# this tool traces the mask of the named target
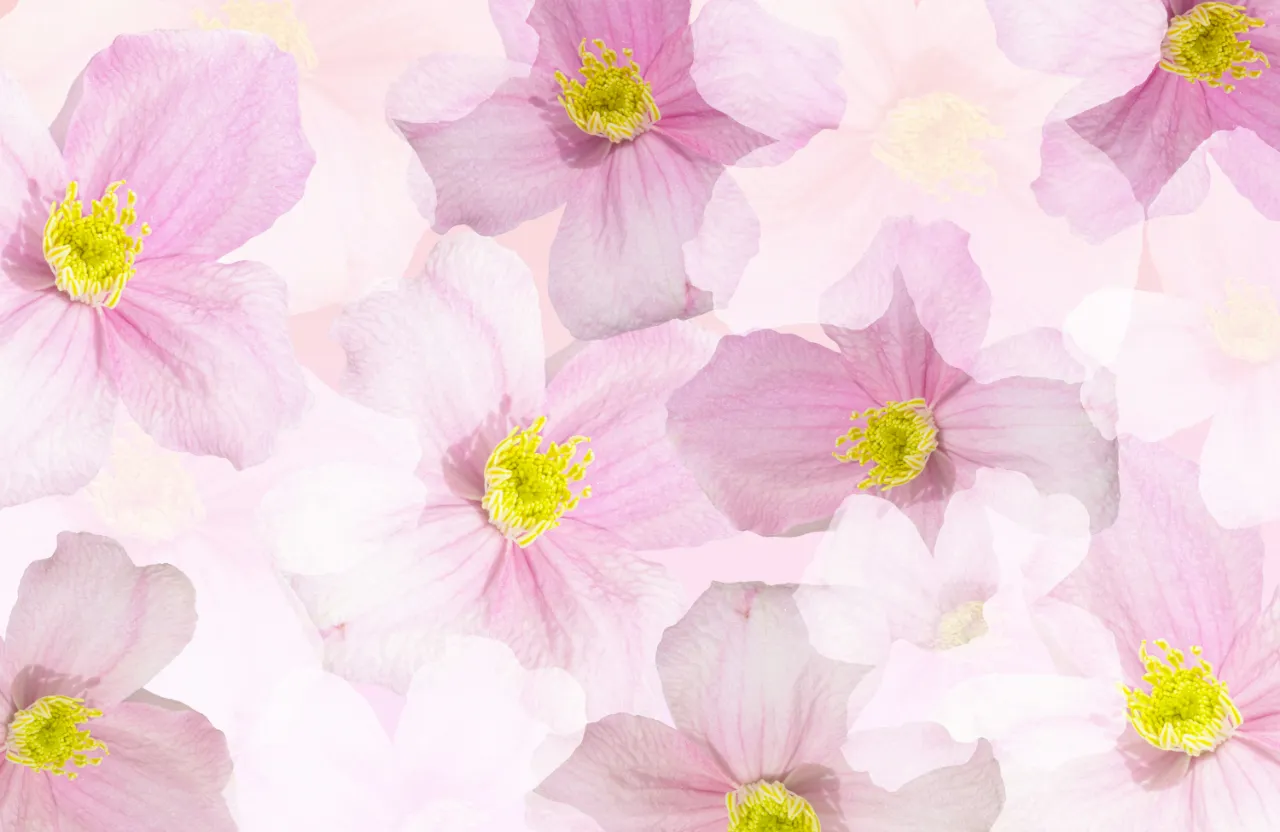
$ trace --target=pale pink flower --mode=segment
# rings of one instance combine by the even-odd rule
[[[1047,213],[1066,217],[1077,231],[1099,240],[1150,215],[1166,187],[1198,148],[1217,132],[1245,128],[1271,148],[1280,149],[1280,6],[1275,0],[1240,0],[1236,2],[1181,0],[1082,0],[1028,3],[1020,0],[986,0],[996,24],[1000,45],[1014,62],[1026,67],[1081,77],[1084,81],[1065,99],[1044,131],[1043,170],[1033,188]],[[1231,168],[1253,168],[1259,159],[1254,148],[1239,146],[1217,151],[1239,156]],[[1273,189],[1259,200],[1260,211],[1278,207],[1280,195]],[[1129,192],[1116,184],[1116,171]],[[1180,210],[1195,208],[1194,198]],[[1206,52],[1203,43],[1216,44]]]
[[[1037,331],[980,351],[987,324],[990,294],[967,250],[968,235],[949,222],[919,225],[912,220],[893,220],[886,224],[854,271],[823,295],[824,329],[839,351],[790,335],[765,330],[722,338],[709,365],[669,399],[669,434],[708,496],[740,528],[771,535],[827,521],[846,496],[872,486],[915,521],[927,545],[933,546],[950,494],[970,486],[979,467],[1003,468],[1025,473],[1042,492],[1071,494],[1082,501],[1099,529],[1114,516],[1116,446],[1101,435],[1081,403],[1081,385],[1048,379],[1008,375],[1011,356],[1022,362],[1026,354],[1063,352],[1060,334]]]
[[[0,411],[0,506],[73,490],[88,482],[104,462],[118,402],[161,446],[224,457],[240,468],[267,458],[280,429],[296,419],[306,402],[306,390],[288,340],[284,282],[266,267],[252,262],[220,263],[217,259],[266,228],[299,197],[313,159],[298,124],[295,68],[266,38],[228,33],[165,32],[142,36],[122,36],[87,65],[54,135],[38,121],[13,82],[0,75],[0,109],[3,113],[0,220]]]
[[[284,567],[324,638],[328,666],[347,678],[384,683],[401,691],[442,632],[480,634],[506,641],[528,666],[563,666],[580,677],[595,709],[644,694],[633,678],[646,667],[662,626],[675,619],[677,593],[662,570],[633,552],[700,543],[730,531],[664,440],[665,398],[707,361],[715,338],[683,321],[583,346],[547,380],[534,283],[520,258],[483,237],[465,231],[438,244],[422,274],[351,306],[334,328],[349,357],[344,387],[358,402],[413,420],[423,452],[416,471],[381,467],[343,478],[297,476],[271,498],[272,512],[306,519],[273,522]]]
[[[758,829],[786,829],[801,832],[883,832],[905,829],[989,830],[1004,800],[999,768],[985,744],[962,763],[929,773],[890,793],[846,765],[839,751],[847,736],[848,698],[868,668],[827,659],[813,650],[794,599],[795,585],[714,584],[664,636],[658,652],[658,669],[675,726],[632,714],[616,714],[588,725],[581,746],[535,790],[538,796],[572,808],[596,826],[566,825],[561,829],[593,828],[607,832],[741,832]]]
[[[4,710],[6,758],[0,764],[0,823],[5,829],[170,832],[176,819],[191,832],[230,832],[236,828],[221,794],[232,772],[225,739],[202,715],[181,704],[153,695],[141,687],[178,655],[193,633],[196,619],[193,587],[181,572],[168,565],[135,567],[118,543],[92,534],[61,533],[53,557],[31,563],[22,579],[6,632],[0,686],[0,705]],[[66,753],[32,742],[33,731],[65,741]]]
[[[595,339],[706,312],[729,296],[756,246],[757,220],[724,167],[741,162],[776,163],[838,120],[844,99],[833,79],[840,66],[831,42],[777,22],[750,0],[712,0],[690,24],[690,0],[539,0],[533,2],[493,2],[497,27],[505,33],[509,62],[426,58],[400,80],[389,97],[389,115],[415,151],[430,179],[420,200],[440,232],[462,223],[490,236],[566,205],[550,255],[549,294],[561,319],[574,337]],[[605,100],[619,100],[618,110],[606,108]]]

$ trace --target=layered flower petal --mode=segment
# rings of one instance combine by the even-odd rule
[[[14,265],[23,264],[30,268],[43,266],[40,230],[48,214],[48,206],[59,199],[66,179],[65,163],[47,127],[34,111],[23,89],[7,74],[0,72],[0,123],[4,128],[0,141],[0,238],[0,261],[7,270]],[[0,281],[7,283],[11,278],[0,275]]]
[[[1273,482],[1264,474],[1280,463],[1280,438],[1277,434],[1276,420],[1280,410],[1280,361],[1263,369],[1221,402],[1202,449],[1200,493],[1208,509],[1219,522],[1230,528],[1245,528],[1280,517],[1280,502],[1275,498]]]
[[[606,4],[583,0],[536,0],[526,20],[539,37],[538,65],[567,72],[581,66],[579,45],[583,39],[602,39],[613,49],[632,48],[635,62],[643,68],[649,67],[667,40],[688,26],[690,14],[690,0],[652,0]]]
[[[1016,0],[986,0],[997,30],[1000,46],[1014,62],[1033,69],[1083,76],[1120,73],[1136,67],[1145,72],[1159,62],[1160,43],[1168,26],[1168,3],[1160,0],[1083,0],[1073,3],[1023,3]]]

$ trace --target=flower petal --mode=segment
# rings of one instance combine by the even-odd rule
[[[137,691],[177,655],[194,634],[196,614],[193,584],[180,572],[169,564],[135,567],[123,549],[112,540],[91,534],[62,532],[53,555],[26,567],[6,631],[6,660],[17,673],[12,693],[16,707],[25,707],[41,696],[51,694],[83,696],[91,706],[109,708]]]
[[[57,828],[58,818],[57,806],[54,802],[52,783],[53,778],[42,772],[36,772],[25,766],[6,764],[0,767],[0,821],[5,829],[26,830],[52,830]]]
[[[47,127],[36,114],[22,88],[4,72],[0,72],[0,176],[0,245],[6,261],[18,261],[34,266],[44,264],[40,231],[48,216],[50,204],[61,199],[67,176],[62,156]]]
[[[1193,768],[1191,774],[1194,789],[1195,827],[1205,829],[1268,829],[1280,826],[1280,764],[1277,760],[1278,746],[1269,747],[1242,737],[1237,741],[1228,742]]]
[[[1139,66],[1148,69],[1160,61],[1160,44],[1168,27],[1169,13],[1162,0],[1080,0],[1070,3],[1028,3],[1017,0],[985,0],[995,25],[1000,47],[1010,59],[1021,66],[1042,71],[1087,76],[1124,72],[1126,67]]]
[[[68,124],[64,146],[68,169],[78,181],[82,200],[96,199],[111,182],[123,179],[137,195],[138,220],[151,224],[152,234],[145,239],[143,259],[186,254],[214,259],[233,250],[264,231],[300,199],[315,157],[302,133],[298,106],[296,62],[265,37],[236,32],[164,31],[140,35],[122,35],[90,62],[81,78],[82,91]]]
[[[1220,401],[1218,411],[1201,452],[1200,494],[1207,508],[1217,521],[1228,528],[1245,528],[1280,518],[1280,497],[1264,473],[1280,463],[1280,388],[1280,362],[1260,369],[1256,375]]]
[[[645,71],[668,39],[688,25],[690,17],[690,0],[646,0],[642,2],[600,3],[593,0],[536,0],[527,19],[539,37],[538,64],[571,74],[582,65],[578,50],[582,40],[603,39],[608,47],[620,51],[625,48],[632,48],[634,61]]]
[[[1124,229],[1142,222],[1145,216],[1143,208],[1135,198],[1132,186],[1125,175],[1105,153],[1075,131],[1066,122],[1052,121],[1043,127],[1041,151],[1042,166],[1040,176],[1030,184],[1042,210],[1051,217],[1065,217],[1072,231],[1094,244],[1099,244]]]

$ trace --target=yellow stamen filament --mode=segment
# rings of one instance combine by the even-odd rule
[[[938,650],[946,650],[964,645],[988,632],[988,626],[984,617],[984,603],[980,601],[970,601],[943,615],[938,622],[933,647]]]
[[[1266,287],[1234,281],[1226,283],[1226,301],[1221,309],[1210,308],[1207,312],[1211,331],[1224,353],[1230,357],[1257,364],[1268,363],[1280,355],[1280,311],[1273,296]]]
[[[84,700],[58,695],[40,697],[28,708],[17,711],[9,724],[6,745],[6,757],[9,761],[24,765],[36,771],[44,771],[73,780],[79,776],[75,771],[66,771],[67,762],[79,767],[101,764],[103,756],[88,756],[93,752],[109,753],[105,744],[91,737],[89,730],[78,728],[79,724],[103,716],[100,710],[84,708]]]
[[[526,547],[547,531],[558,526],[563,515],[577,506],[581,499],[591,496],[590,485],[575,494],[569,484],[583,480],[586,468],[595,458],[589,449],[579,462],[573,462],[579,444],[589,441],[586,437],[574,436],[560,446],[551,442],[545,452],[539,451],[546,417],[540,417],[528,428],[515,427],[490,455],[484,470],[485,494],[480,505],[488,511],[491,523],[521,547]]]
[[[133,191],[128,191],[124,209],[120,207],[116,190],[125,182],[121,180],[107,186],[101,199],[92,201],[92,210],[88,216],[83,215],[83,206],[78,197],[78,183],[74,180],[67,185],[65,200],[51,205],[43,236],[43,255],[55,275],[55,286],[74,300],[94,306],[115,307],[125,286],[135,273],[134,263],[143,246],[142,239],[152,231],[144,222],[134,235],[128,229],[138,221],[135,208],[137,197]]]
[[[759,781],[727,794],[726,801],[729,817],[728,832],[821,832],[821,823],[812,806],[803,798],[791,792],[782,783]]]
[[[1237,80],[1260,77],[1263,68],[1248,68],[1246,64],[1261,63],[1263,67],[1269,67],[1268,56],[1252,48],[1250,40],[1241,40],[1238,36],[1265,25],[1263,19],[1246,16],[1247,7],[1221,2],[1201,2],[1185,14],[1172,18],[1162,45],[1161,68],[1185,78],[1190,82],[1202,81],[1211,87],[1221,88],[1226,93],[1234,92],[1235,86],[1222,80],[1225,73]]]
[[[1156,640],[1155,645],[1167,655],[1162,660],[1147,653],[1145,640],[1141,644],[1140,657],[1148,672],[1142,678],[1151,688],[1150,693],[1119,685],[1127,700],[1129,719],[1139,734],[1155,747],[1166,750],[1180,750],[1193,757],[1214,749],[1229,737],[1244,720],[1229,696],[1227,685],[1213,676],[1213,667],[1201,658],[1194,666],[1184,667],[1185,655],[1164,640]],[[1200,647],[1192,646],[1191,654],[1199,659],[1202,652]]]
[[[265,0],[229,0],[219,8],[227,20],[206,17],[199,9],[195,13],[197,24],[204,29],[229,29],[263,34],[271,38],[282,51],[292,54],[301,68],[308,70],[314,69],[320,63],[305,26],[296,15],[291,0],[272,2]]]
[[[918,398],[904,402],[887,401],[883,408],[871,408],[861,413],[855,411],[851,416],[852,421],[865,420],[865,426],[852,428],[835,442],[837,447],[850,442],[850,446],[845,452],[835,451],[836,460],[872,466],[858,486],[862,490],[876,485],[883,491],[908,483],[923,471],[931,454],[938,446],[936,425],[924,399]]]
[[[996,171],[986,161],[978,142],[1005,136],[1004,131],[990,122],[984,110],[949,92],[935,92],[920,97],[903,99],[889,113],[876,136],[872,148],[872,155],[906,180],[915,183],[928,192],[946,198],[948,189],[975,194],[983,194],[986,184],[995,179]]]
[[[591,41],[600,53],[599,59],[589,51],[584,37],[579,50],[583,65],[578,72],[586,78],[585,85],[559,71],[554,74],[564,93],[558,99],[575,125],[588,134],[605,137],[614,143],[631,140],[647,130],[660,119],[660,113],[648,83],[644,81],[639,68],[632,59],[632,49],[624,49],[622,53],[628,61],[625,66],[617,66],[618,52],[606,47],[603,40],[598,39]]]

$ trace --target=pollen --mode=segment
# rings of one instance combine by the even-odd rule
[[[6,759],[24,765],[36,771],[44,771],[73,780],[79,776],[75,771],[66,771],[66,764],[71,763],[78,767],[101,764],[103,756],[89,756],[99,751],[105,756],[108,752],[106,745],[90,736],[90,730],[79,728],[80,724],[102,716],[102,711],[84,708],[84,700],[58,695],[40,697],[28,708],[17,711],[9,724],[6,745]]]
[[[937,650],[947,650],[964,645],[988,632],[988,627],[984,615],[984,603],[980,601],[970,601],[945,614],[939,619],[932,647]]]
[[[549,443],[546,451],[539,451],[543,441],[541,433],[547,417],[540,417],[527,428],[515,427],[493,450],[484,469],[485,494],[480,505],[488,511],[490,522],[520,547],[526,547],[547,531],[560,525],[560,518],[578,505],[581,499],[589,497],[592,489],[588,485],[575,493],[570,484],[582,481],[587,466],[594,460],[593,452],[588,450],[579,461],[574,462],[579,444],[590,441],[584,436],[574,436],[561,445]]]
[[[229,29],[263,34],[271,38],[280,50],[292,54],[300,67],[307,70],[314,69],[320,62],[307,33],[306,27],[297,16],[290,0],[230,0],[219,7],[226,20],[206,17],[199,9],[195,13],[197,24],[204,29]]]
[[[726,797],[729,819],[727,832],[821,832],[821,824],[812,806],[803,798],[791,792],[782,783],[759,781],[730,793]]]
[[[56,287],[74,300],[96,307],[115,308],[127,283],[135,273],[135,260],[142,250],[142,240],[152,229],[144,222],[133,233],[128,229],[138,221],[135,208],[137,195],[128,190],[125,205],[122,209],[116,191],[125,182],[121,180],[107,186],[101,199],[92,201],[92,211],[85,217],[78,195],[78,183],[74,180],[67,185],[65,200],[52,204],[43,234],[43,255],[54,273]]]
[[[865,421],[864,427],[854,427],[835,441],[838,448],[848,442],[850,447],[844,451],[837,450],[833,453],[837,460],[871,466],[865,477],[857,486],[862,490],[876,485],[883,491],[908,483],[923,471],[931,454],[938,446],[936,425],[924,399],[918,398],[903,402],[888,401],[883,408],[871,408],[861,413],[855,411],[851,416],[852,421]]]
[[[1235,281],[1226,284],[1226,299],[1222,308],[1210,308],[1207,313],[1211,331],[1223,352],[1230,357],[1257,364],[1267,363],[1280,355],[1280,313],[1274,298],[1266,287]]]
[[[1222,81],[1225,74],[1236,80],[1260,77],[1263,67],[1269,67],[1268,56],[1252,48],[1250,40],[1242,40],[1239,36],[1264,25],[1264,20],[1247,16],[1245,7],[1222,2],[1201,2],[1185,14],[1173,17],[1162,43],[1161,68],[1185,78],[1192,83],[1200,81],[1229,93],[1235,89],[1235,85]],[[1246,66],[1261,63],[1261,67]]]
[[[978,194],[983,193],[987,184],[995,178],[995,171],[984,157],[981,141],[1005,137],[1003,129],[991,123],[983,109],[952,93],[939,91],[919,97],[903,99],[890,111],[874,139],[872,155],[903,178],[919,186],[929,193],[946,198],[950,190]]]
[[[1149,693],[1120,686],[1127,700],[1129,719],[1138,733],[1155,747],[1165,750],[1180,750],[1193,757],[1215,748],[1228,738],[1244,720],[1229,695],[1227,685],[1214,677],[1212,665],[1200,658],[1202,648],[1193,646],[1190,651],[1199,661],[1191,667],[1184,666],[1186,658],[1182,651],[1171,648],[1166,640],[1156,640],[1155,645],[1166,654],[1163,660],[1148,654],[1145,640],[1140,647],[1140,657],[1148,672],[1142,678],[1151,688]]]
[[[605,137],[615,143],[631,140],[647,130],[660,119],[660,113],[648,83],[644,81],[640,69],[633,61],[631,48],[621,51],[627,62],[623,67],[618,65],[618,52],[606,47],[603,40],[598,39],[591,41],[599,52],[599,58],[587,48],[587,39],[582,39],[579,52],[583,62],[579,72],[586,80],[585,85],[557,70],[555,76],[562,89],[562,94],[558,99],[575,125],[588,134]]]

